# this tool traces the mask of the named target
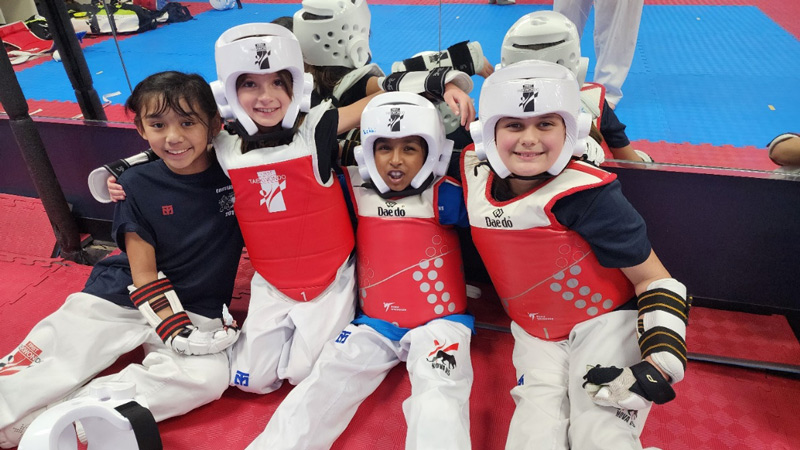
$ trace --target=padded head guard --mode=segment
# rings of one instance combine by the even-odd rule
[[[315,66],[340,66],[350,68],[359,68],[367,64],[371,57],[369,46],[370,22],[370,13],[366,0],[303,0],[301,9],[294,14],[293,31],[300,42],[305,62]]]
[[[163,447],[156,422],[151,412],[134,399],[136,388],[132,382],[110,381],[101,383],[92,388],[92,395],[79,397],[50,407],[33,421],[24,434],[19,444],[19,450],[37,450],[41,449],[58,450],[76,449],[78,435],[73,423],[77,421],[81,423],[82,433],[88,443],[88,449],[113,449],[126,450],[159,449]]]
[[[581,112],[580,88],[574,74],[563,66],[545,61],[522,61],[499,69],[485,80],[482,87],[479,102],[479,120],[470,123],[470,132],[475,144],[475,150],[480,160],[488,160],[497,175],[504,178],[512,174],[500,159],[496,146],[495,129],[498,120],[504,117],[527,118],[553,113],[560,115],[564,121],[566,129],[566,140],[558,158],[547,172],[554,176],[562,171],[573,155],[580,156],[585,152],[585,141],[591,126],[591,115]]]
[[[250,136],[258,132],[257,126],[240,105],[236,90],[236,81],[241,74],[264,74],[287,70],[292,75],[291,101],[281,124],[284,129],[292,129],[299,112],[308,112],[310,108],[310,97],[313,86],[312,76],[305,73],[299,43],[290,31],[279,25],[268,23],[252,23],[236,26],[225,31],[217,40],[215,46],[215,56],[218,80],[210,84],[222,117],[226,119],[237,119]]]
[[[566,16],[554,11],[544,10],[530,13],[517,20],[509,29],[504,38],[501,49],[501,65],[506,66],[523,60],[539,60],[548,61],[562,65],[569,69],[577,76],[580,83],[584,81],[588,64],[588,58],[581,58],[580,37],[575,25]]]
[[[361,115],[362,144],[355,149],[354,155],[359,167],[360,176],[365,180],[371,180],[380,193],[387,193],[389,188],[381,177],[375,165],[374,148],[376,140],[380,138],[400,138],[410,136],[419,136],[426,141],[428,149],[426,160],[420,170],[411,181],[411,186],[417,190],[432,174],[436,177],[445,175],[453,149],[453,142],[445,137],[444,125],[436,107],[428,100],[416,94],[398,91],[383,93],[373,98],[366,106]]]

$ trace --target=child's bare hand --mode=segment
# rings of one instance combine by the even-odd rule
[[[122,201],[126,199],[126,195],[122,186],[116,182],[116,178],[114,176],[110,176],[107,180],[107,185],[110,198],[112,202]]]
[[[475,114],[475,110],[474,103],[471,97],[455,85],[449,84],[445,87],[444,99],[453,112],[461,118],[460,122],[462,126],[467,127],[474,120]]]

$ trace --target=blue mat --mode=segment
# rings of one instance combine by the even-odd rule
[[[737,6],[665,6],[647,5],[644,9],[634,63],[623,89],[624,99],[616,110],[632,139],[681,143],[763,147],[775,135],[797,128],[799,117],[794,108],[800,103],[800,91],[795,86],[800,67],[800,42],[755,7]],[[387,72],[393,61],[427,50],[469,39],[480,41],[487,57],[492,63],[498,63],[503,34],[518,17],[532,11],[551,8],[547,5],[518,5],[509,7],[481,4],[448,4],[440,6],[394,5],[371,5],[372,19],[371,46],[375,62]],[[224,30],[237,24],[254,21],[270,21],[276,17],[293,14],[298,8],[298,4],[247,4],[243,10],[210,11],[197,15],[194,21],[167,25],[120,41],[127,71],[133,85],[149,74],[163,70],[177,70],[200,73],[208,80],[216,80],[212,45]],[[102,95],[121,90],[122,94],[109,100],[123,104],[129,92],[114,42],[109,40],[84,49],[97,92]],[[71,88],[60,63],[50,61],[17,73],[24,92],[29,99],[75,101]],[[591,59],[587,80],[591,79],[594,60],[592,38],[594,20],[590,17],[583,35],[582,52]],[[475,88],[472,95],[477,99],[482,79],[474,76]],[[438,28],[440,14],[443,26]]]

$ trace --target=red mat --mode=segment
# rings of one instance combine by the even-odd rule
[[[643,444],[671,450],[722,449],[793,449],[800,440],[800,427],[795,426],[800,400],[800,380],[771,375],[761,371],[690,361],[685,380],[676,386],[677,399],[652,411],[642,437]],[[62,304],[67,295],[82,288],[91,268],[57,259],[0,252],[0,320],[4,324],[0,338],[0,356],[10,350],[21,341],[33,325]],[[260,396],[230,389],[219,400],[184,415],[159,423],[165,449],[241,449],[260,433],[291,386],[286,385],[274,393]],[[693,308],[688,339],[690,350],[744,358],[764,357],[776,362],[797,363],[800,348],[783,317]],[[503,449],[514,405],[508,391],[516,384],[510,357],[514,340],[508,332],[480,329],[473,338],[472,355],[475,376],[470,407],[473,448],[484,450]],[[332,448],[337,450],[352,449],[403,449],[406,430],[401,404],[411,391],[405,367],[402,363],[392,371],[374,394],[362,404],[352,422]],[[469,302],[478,323],[503,329],[509,324],[490,285],[480,285],[483,297]],[[234,291],[231,312],[239,321],[243,320],[249,300],[249,282],[253,271],[246,254],[242,257]],[[122,357],[104,373],[115,372],[131,362],[141,362],[143,352],[137,351]],[[19,235],[22,228],[0,228],[4,238]],[[35,207],[17,210],[37,217],[29,223],[41,222]],[[15,199],[14,207],[36,202],[31,199]]]
[[[40,200],[24,197],[4,194],[0,194],[0,242],[0,252],[37,257],[48,258],[52,256],[56,243],[56,239],[52,227],[42,204]]]

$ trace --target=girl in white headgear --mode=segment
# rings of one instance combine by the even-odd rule
[[[650,246],[643,219],[623,196],[615,175],[575,159],[583,150],[592,118],[581,111],[579,86],[574,74],[562,65],[541,61],[524,61],[500,68],[484,82],[480,96],[479,119],[470,128],[475,144],[462,153],[462,177],[473,239],[511,321],[515,344],[513,358],[518,382],[511,392],[517,406],[511,422],[507,449],[550,448],[641,449],[639,437],[652,402],[663,403],[675,397],[671,385],[683,379],[686,363],[685,330],[689,306],[684,286],[668,274]]]

